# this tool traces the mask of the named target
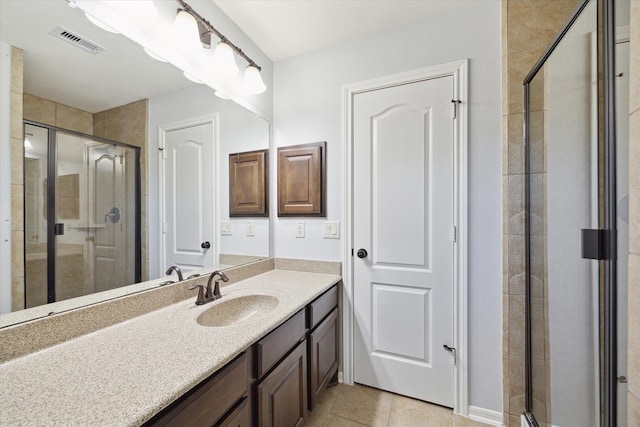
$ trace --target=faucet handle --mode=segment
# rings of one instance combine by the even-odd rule
[[[198,295],[196,301],[196,305],[202,305],[206,303],[205,295],[205,286],[201,284],[199,284],[193,286],[189,288],[189,290],[193,290],[197,288],[198,288]]]

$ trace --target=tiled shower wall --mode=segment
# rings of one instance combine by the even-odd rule
[[[23,170],[23,144],[24,139],[23,128],[23,51],[13,46],[11,52],[11,131],[11,188],[12,216],[11,220],[12,228],[12,309],[15,310],[24,308],[24,285],[25,281],[24,268],[24,193]]]
[[[630,252],[629,256],[628,323],[629,332],[628,341],[628,426],[640,426],[640,314],[640,260],[640,0],[631,2],[630,25],[630,105],[629,160],[630,226]]]
[[[525,238],[524,215],[525,211],[524,184],[525,180],[523,126],[523,80],[576,7],[580,0],[502,0],[502,10],[503,134],[503,341],[503,368],[504,422],[509,427],[520,427],[520,417],[524,409],[525,379],[525,315]],[[536,404],[544,404],[545,398],[541,395]],[[539,298],[538,308],[543,306],[543,298]]]

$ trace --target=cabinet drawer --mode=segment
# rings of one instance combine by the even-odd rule
[[[249,366],[247,354],[245,352],[222,369],[197,386],[176,402],[148,422],[147,425],[160,426],[212,426],[244,396],[248,394],[247,390],[249,382]]]
[[[305,324],[305,315],[304,308],[256,344],[257,354],[257,377],[261,378],[299,342],[303,339],[306,331]]]
[[[309,321],[310,329],[312,329],[328,314],[338,305],[338,286],[334,286],[315,300],[309,305]]]
[[[321,394],[336,373],[338,368],[338,310],[336,307],[329,315],[309,336],[308,342],[309,348],[309,382],[310,380],[309,411],[313,409]]]
[[[303,425],[307,412],[307,360],[306,343],[304,340],[267,376],[263,380],[257,387],[258,425],[262,427],[297,427]]]

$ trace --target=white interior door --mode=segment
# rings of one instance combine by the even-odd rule
[[[214,125],[212,120],[207,122],[172,128],[163,132],[164,138],[163,156],[164,172],[164,268],[176,264],[184,272],[215,266],[215,253],[214,168]]]
[[[353,103],[354,178],[353,199],[355,250],[364,249],[368,255],[354,257],[354,378],[357,382],[453,408],[454,354],[442,346],[453,346],[454,208],[454,143],[452,105],[454,82],[452,75],[356,94]]]

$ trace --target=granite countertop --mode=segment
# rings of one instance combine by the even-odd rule
[[[280,270],[273,270],[222,288],[223,299],[201,306],[195,306],[195,297],[34,353],[0,364],[0,423],[4,425],[96,425],[105,426],[140,425],[231,360],[340,280],[339,275]],[[207,327],[199,325],[195,320],[200,313],[226,300],[249,294],[263,294],[277,297],[280,303],[270,311],[260,312],[236,324],[223,327]]]

